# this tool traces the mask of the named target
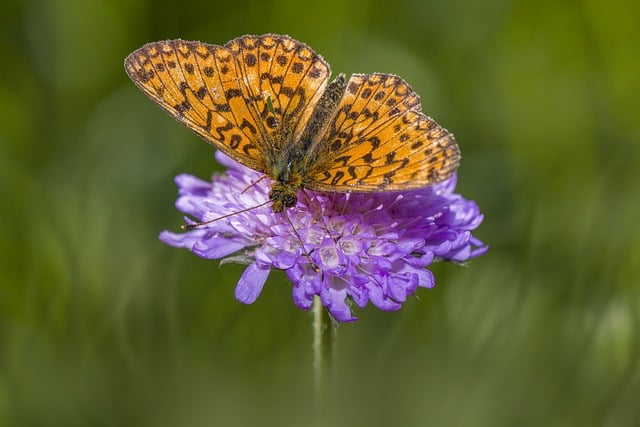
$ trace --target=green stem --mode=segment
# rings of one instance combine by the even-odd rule
[[[337,324],[330,316],[323,306],[319,296],[315,296],[313,302],[313,347],[314,397],[316,426],[332,425],[331,418],[333,403],[329,401],[328,397],[332,395],[331,391],[335,386],[336,377],[333,367],[336,360],[337,342]]]
[[[323,307],[319,296],[315,296],[313,302],[313,361],[314,383],[314,395],[315,415],[316,425],[321,426],[323,402],[324,379],[323,368],[323,334],[324,330],[323,313]]]

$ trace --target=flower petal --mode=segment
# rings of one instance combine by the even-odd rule
[[[235,296],[237,300],[248,305],[256,301],[262,290],[270,271],[269,269],[263,269],[258,267],[256,263],[253,263],[246,268],[241,277],[235,289]]]
[[[327,308],[333,317],[340,322],[352,322],[358,319],[352,315],[351,310],[347,304],[346,301],[347,294],[345,289],[340,290],[336,290],[329,288],[324,288],[321,293],[322,304]]]
[[[244,248],[246,244],[233,241],[223,238],[213,238],[208,240],[197,242],[194,244],[192,249],[193,253],[203,258],[210,259],[219,259],[234,253]]]
[[[199,231],[194,233],[184,233],[180,234],[168,231],[162,231],[159,236],[159,240],[166,244],[171,246],[176,247],[191,249],[195,243],[199,242],[202,238],[203,233]]]
[[[211,190],[211,183],[203,180],[192,175],[188,174],[181,174],[176,176],[174,181],[180,190],[180,195],[199,196],[206,196]]]

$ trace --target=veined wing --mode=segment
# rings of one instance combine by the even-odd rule
[[[189,41],[171,40],[148,44],[130,54],[125,61],[125,68],[132,81],[155,102],[172,116],[210,143],[241,163],[258,171],[268,172],[265,155],[283,143],[283,132],[293,134],[308,118],[309,112],[322,93],[330,72],[327,64],[305,45],[284,35],[242,36],[222,46]]]
[[[433,120],[422,113],[419,98],[402,78],[392,75],[376,73],[371,75],[355,74],[349,80],[345,94],[338,106],[320,149],[314,157],[315,161],[309,168],[307,187],[316,190],[335,192],[352,191],[357,192],[396,191],[422,187],[440,182],[452,175],[459,165],[460,156],[458,147],[452,134],[441,127]]]

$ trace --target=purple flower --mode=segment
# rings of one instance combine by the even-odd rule
[[[323,193],[305,190],[299,192],[297,206],[275,214],[269,203],[270,182],[260,174],[239,164],[218,151],[216,158],[230,169],[207,182],[186,174],[175,177],[180,193],[175,206],[185,214],[203,222],[228,214],[232,215],[182,233],[162,232],[159,239],[171,246],[187,248],[200,257],[248,264],[237,285],[235,295],[239,301],[249,304],[257,299],[272,268],[284,270],[293,284],[292,294],[295,304],[302,309],[309,309],[315,295],[319,295],[323,304],[337,321],[356,321],[350,306],[364,307],[369,301],[382,310],[397,310],[418,287],[434,287],[434,276],[427,268],[433,261],[444,260],[462,262],[485,253],[488,247],[470,233],[484,219],[476,204],[454,193],[456,176],[432,187],[399,193]],[[186,218],[187,223],[195,223],[192,219]]]

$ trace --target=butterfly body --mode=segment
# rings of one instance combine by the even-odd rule
[[[163,109],[208,142],[239,162],[268,176],[272,182],[270,197],[273,211],[279,212],[296,204],[298,191],[302,188],[331,192],[352,192],[401,191],[434,184],[452,176],[459,163],[460,155],[454,136],[422,113],[419,97],[400,77],[384,73],[354,74],[348,79],[341,73],[329,84],[330,66],[307,46],[287,36],[267,34],[260,36],[242,36],[222,46],[178,40],[151,43],[133,52],[125,61],[126,71],[134,83]]]
[[[335,113],[337,105],[345,89],[345,76],[341,73],[327,88],[318,102],[299,140],[285,141],[279,145],[284,146],[284,152],[276,154],[270,163],[275,165],[270,174],[272,181],[270,197],[273,203],[271,208],[276,212],[281,212],[284,208],[296,206],[298,190],[303,187],[311,187],[313,183],[305,181],[305,177],[309,177],[311,169],[318,164],[318,149],[327,143],[323,139],[323,131]]]

